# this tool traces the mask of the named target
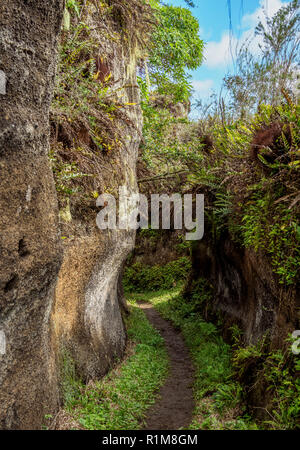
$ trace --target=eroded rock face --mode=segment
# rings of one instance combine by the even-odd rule
[[[126,336],[121,313],[123,299],[120,284],[124,262],[134,245],[134,233],[114,231],[110,233],[96,231],[89,236],[83,236],[68,244],[65,248],[63,263],[60,271],[56,290],[53,323],[58,350],[62,355],[66,349],[71,355],[75,362],[78,374],[86,381],[97,378],[105,374],[116,358],[122,356],[126,342]]]
[[[299,317],[297,313],[297,293],[295,287],[288,289],[279,284],[266,255],[247,249],[241,248],[231,240],[228,235],[215,244],[208,235],[203,240],[195,244],[192,257],[193,265],[190,283],[188,285],[186,295],[200,276],[209,279],[214,289],[213,297],[202,305],[202,311],[206,319],[214,321],[221,318],[223,336],[227,341],[232,342],[231,326],[238,325],[243,332],[241,345],[245,346],[255,344],[260,340],[265,339],[266,350],[275,351],[281,349],[288,352],[288,334],[299,328]],[[263,419],[269,418],[266,409],[270,410],[272,406],[272,392],[261,368],[259,358],[252,361],[245,361],[244,370],[240,380],[245,387],[244,395],[246,396],[248,406],[256,417]]]
[[[53,319],[56,340],[61,352],[67,349],[75,361],[77,371],[85,381],[101,376],[109,369],[116,357],[122,357],[126,342],[126,335],[121,313],[123,302],[120,280],[124,263],[135,243],[135,230],[116,230],[100,231],[96,225],[96,216],[100,209],[95,208],[96,200],[86,213],[89,219],[83,218],[82,205],[76,204],[76,200],[71,198],[69,223],[61,223],[62,229],[75,237],[64,242],[64,258],[58,281]],[[114,120],[114,127],[120,131],[122,145],[106,154],[99,152],[96,163],[104,169],[96,174],[100,193],[112,193],[117,199],[120,185],[126,187],[128,194],[138,192],[136,177],[136,164],[142,129],[142,114],[140,108],[139,90],[136,79],[137,49],[128,42],[121,39],[111,39],[108,31],[114,23],[101,24],[101,18],[96,8],[91,5],[86,20],[94,34],[94,38],[99,42],[99,61],[105,61],[105,68],[101,68],[102,72],[109,73],[112,89],[117,95],[116,102],[128,105],[126,113],[121,117]],[[116,32],[111,29],[111,37]]]
[[[11,2],[0,2],[0,69],[5,75],[6,86],[0,93],[0,253],[1,260],[0,273],[0,327],[6,348],[0,354],[0,428],[36,428],[41,426],[46,412],[56,407],[58,400],[55,360],[50,337],[50,317],[55,283],[60,264],[60,255],[58,234],[56,194],[47,156],[49,144],[49,110],[56,64],[56,50],[63,10],[63,0],[52,0],[48,2],[41,0],[15,0]]]
[[[47,156],[49,148],[49,110],[56,66],[56,50],[63,10],[63,0],[54,0],[50,2],[17,0],[9,4],[0,4],[1,87],[0,92],[0,171],[1,175],[0,218],[0,246],[1,256],[0,281],[0,428],[26,429],[39,428],[43,422],[45,414],[54,412],[60,404],[58,360],[62,350],[66,348],[74,359],[79,373],[86,380],[102,376],[125,349],[126,335],[121,312],[125,307],[120,280],[125,260],[134,245],[135,231],[126,230],[100,231],[96,226],[96,199],[91,207],[70,200],[66,208],[58,214],[57,197]],[[102,192],[118,193],[119,186],[125,186],[129,195],[137,191],[136,174],[136,163],[142,128],[142,116],[139,104],[139,91],[136,81],[136,48],[121,40],[112,40],[107,33],[107,23],[101,31],[97,9],[90,5],[89,24],[99,42],[99,51],[109,62],[112,83],[119,102],[130,105],[127,112],[114,123],[122,138],[122,145],[109,154],[99,154],[98,166],[103,168],[98,176]],[[64,252],[60,244],[60,230],[74,231],[74,236],[64,243]]]
[[[264,335],[268,334],[272,347],[277,348],[283,345],[289,333],[294,331],[297,327],[296,300],[296,294],[295,289],[284,289],[278,282],[265,255],[239,247],[226,236],[222,241],[215,244],[208,238],[196,244],[193,250],[193,272],[191,277],[194,281],[201,277],[210,279],[214,288],[214,296],[211,304],[206,306],[213,312],[220,311],[223,320],[225,336],[233,324],[238,324],[244,333],[244,341],[246,345],[257,343]]]

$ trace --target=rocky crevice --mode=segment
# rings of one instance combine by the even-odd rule
[[[208,236],[195,245],[192,252],[193,267],[191,276],[191,280],[195,281],[202,277],[210,280],[214,288],[214,292],[212,304],[203,306],[211,314],[218,312],[222,314],[224,325],[224,333],[234,324],[238,324],[243,332],[245,345],[255,344],[267,334],[274,348],[278,348],[288,333],[293,332],[297,326],[296,301],[296,288],[287,289],[280,285],[276,276],[273,271],[267,258],[263,253],[259,253],[249,249],[242,248],[231,240],[229,235],[215,244]],[[187,295],[193,284],[189,284],[186,290]]]

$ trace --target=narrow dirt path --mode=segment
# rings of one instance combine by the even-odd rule
[[[147,414],[145,430],[178,430],[179,428],[186,427],[191,423],[194,406],[193,389],[194,371],[189,353],[182,336],[168,321],[164,320],[151,304],[147,303],[139,303],[139,305],[144,311],[148,319],[154,327],[158,330],[165,341],[166,348],[170,359],[170,371],[167,379],[165,383],[161,388],[159,392],[160,397],[156,403],[149,409]]]

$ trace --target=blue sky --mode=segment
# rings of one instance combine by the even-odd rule
[[[200,27],[200,37],[206,42],[205,60],[201,67],[191,73],[195,92],[195,97],[204,99],[207,98],[213,89],[219,91],[221,87],[223,77],[232,69],[232,57],[231,55],[238,44],[252,34],[258,21],[264,17],[263,10],[264,8],[271,17],[282,6],[289,2],[285,0],[231,0],[233,36],[230,41],[229,34],[229,14],[226,0],[194,0],[196,7],[191,9],[193,15],[197,17]],[[165,0],[169,5],[187,7],[187,4],[182,0]],[[253,51],[258,51],[258,42],[254,42],[253,47]],[[231,41],[232,53],[230,51],[230,43]]]

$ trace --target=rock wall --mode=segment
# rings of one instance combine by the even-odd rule
[[[18,0],[0,5],[0,113],[0,167],[1,179],[0,211],[0,250],[1,254],[0,287],[0,429],[26,429],[41,428],[45,414],[55,412],[61,403],[60,380],[61,355],[67,350],[75,361],[77,372],[85,381],[104,375],[117,357],[121,357],[125,348],[126,335],[121,312],[126,309],[122,291],[121,280],[124,263],[135,242],[135,231],[125,230],[100,231],[96,225],[96,199],[83,201],[72,196],[62,206],[56,192],[48,159],[49,145],[49,109],[52,95],[57,57],[56,52],[64,7],[64,0],[36,1]],[[97,175],[91,177],[99,193],[110,193],[118,197],[119,186],[125,186],[129,195],[137,191],[136,164],[142,129],[142,116],[136,79],[136,68],[139,50],[128,34],[122,33],[119,14],[104,24],[98,2],[90,2],[87,7],[87,24],[99,46],[98,55],[89,55],[103,65],[103,57],[107,64],[105,77],[110,74],[110,85],[117,104],[128,105],[125,112],[119,114],[113,125],[121,139],[120,144],[107,152],[96,151],[90,165],[97,165]],[[84,129],[79,132],[77,146],[81,145],[80,139],[91,140]]]
[[[56,66],[56,51],[64,4],[63,0],[17,0],[0,3],[0,69],[7,86],[0,91],[0,252],[1,257],[0,276],[0,325],[1,337],[0,368],[0,428],[35,428],[40,426],[46,411],[56,409],[58,402],[58,394],[54,351],[51,340],[50,321],[54,289],[60,264],[60,251],[58,231],[58,214],[55,188],[47,156],[49,145],[49,110]]]
[[[270,347],[279,348],[284,344],[288,334],[299,328],[299,318],[297,314],[297,297],[295,288],[288,289],[279,284],[277,279],[272,270],[266,255],[242,248],[235,244],[228,235],[214,243],[207,234],[204,240],[195,244],[192,252],[193,268],[191,279],[195,281],[200,277],[208,278],[214,288],[214,296],[211,304],[204,305],[204,309],[212,314],[219,312],[222,316],[224,335],[230,337],[229,328],[234,324],[239,325],[243,332],[244,344],[254,344],[266,334],[270,337]],[[189,283],[187,290],[187,295],[193,284]]]
[[[68,215],[61,214],[62,235],[74,236],[64,241],[64,258],[57,285],[53,315],[53,322],[58,351],[63,353],[66,348],[74,360],[78,374],[86,381],[105,374],[116,357],[121,357],[125,348],[126,336],[122,318],[122,292],[119,288],[124,263],[135,243],[135,231],[123,230],[100,231],[96,226],[96,199],[91,202],[83,213],[82,204],[77,203],[75,197],[70,199],[70,206]],[[107,66],[106,70],[110,75],[110,89],[118,94],[117,102],[127,106],[125,115],[114,120],[114,125],[120,132],[123,144],[106,154],[98,152],[95,158],[98,166],[104,169],[99,171],[94,179],[99,193],[111,193],[118,199],[119,186],[126,186],[128,194],[138,191],[136,180],[136,163],[142,128],[142,114],[140,108],[139,90],[136,79],[136,70],[138,50],[132,42],[114,38],[116,30],[114,22],[102,24],[97,8],[91,5],[86,20],[88,24],[94,31],[94,37],[99,43],[100,58]]]
[[[237,325],[243,333],[239,343],[242,347],[254,344],[264,338],[265,350],[271,352],[280,349],[289,354],[287,339],[290,333],[298,329],[300,324],[299,309],[299,304],[296,287],[288,289],[281,285],[271,269],[270,262],[265,254],[242,248],[232,241],[229,235],[225,235],[216,243],[207,234],[203,241],[195,243],[192,253],[192,274],[186,289],[186,295],[190,295],[193,288],[199,277],[210,280],[213,290],[213,298],[201,305],[202,312],[206,319],[221,324],[223,335],[226,341],[232,343],[232,326]],[[263,359],[257,358],[244,362],[243,373],[239,376],[244,388],[244,393],[250,413],[259,419],[268,420],[269,416],[267,411],[273,408],[273,398],[274,394],[270,389],[261,366]]]

